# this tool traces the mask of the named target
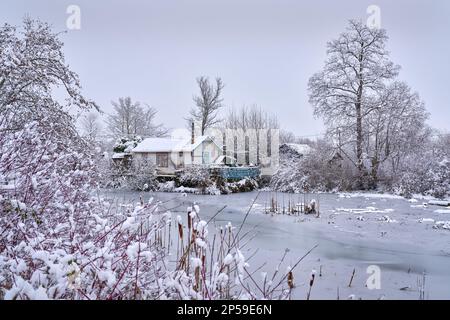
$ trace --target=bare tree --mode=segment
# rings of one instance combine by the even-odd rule
[[[309,138],[308,139],[308,136],[301,137],[303,136],[296,136],[293,132],[286,130],[281,129],[279,134],[280,144],[290,143],[301,144],[310,145],[308,146],[314,147],[317,143],[318,140],[313,140]]]
[[[91,141],[97,141],[100,133],[102,129],[102,127],[99,121],[99,117],[98,113],[92,112],[91,112],[86,115],[84,115],[81,119],[80,124],[82,132],[82,135],[86,137]]]
[[[338,132],[347,138],[345,142],[353,145],[356,156],[354,162],[358,171],[358,182],[361,187],[363,183],[363,178],[366,172],[363,160],[363,143],[366,127],[366,118],[379,106],[376,98],[388,80],[393,79],[398,73],[399,67],[393,64],[389,59],[389,52],[384,48],[388,38],[384,29],[371,29],[361,22],[351,20],[346,32],[342,33],[339,38],[328,43],[328,58],[322,71],[312,76],[309,82],[309,93],[310,103],[315,107],[314,111],[315,115],[323,117],[330,132]]]
[[[225,127],[231,129],[241,129],[245,132],[249,127],[249,107],[244,105],[245,106],[243,106],[237,110],[234,107],[229,110],[227,115],[225,119]]]
[[[402,160],[406,154],[417,151],[416,149],[417,145],[425,145],[430,136],[425,122],[428,117],[424,104],[417,93],[413,93],[407,84],[396,81],[383,89],[379,98],[379,104],[370,115],[367,116],[367,125],[369,130],[365,140],[365,151],[370,159],[371,170],[370,175],[372,187],[376,187],[378,180],[378,174],[380,167],[385,161],[390,160],[392,167],[393,174],[395,174]]]
[[[255,104],[250,107],[244,105],[237,111],[233,109],[230,110],[225,120],[225,124],[226,128],[231,129],[241,129],[245,132],[250,129],[255,131],[256,136],[256,140],[255,142],[257,147],[256,151],[257,161],[258,165],[260,162],[260,145],[261,131],[267,129],[279,129],[279,125],[277,117],[273,114],[269,114],[260,107]]]
[[[220,77],[215,79],[215,85],[210,83],[209,78],[202,76],[196,79],[200,90],[200,95],[192,97],[196,105],[190,110],[190,114],[188,119],[189,123],[196,122],[200,123],[201,134],[204,135],[206,129],[210,128],[219,123],[218,112],[223,107],[221,95],[224,85]]]
[[[125,98],[119,98],[118,102],[112,102],[114,109],[114,113],[108,116],[107,122],[109,133],[115,138],[126,136],[133,136],[138,135],[144,137],[158,137],[167,135],[168,131],[162,124],[155,124],[154,122],[157,110],[150,106],[141,107],[140,102],[133,102],[129,96]]]
[[[245,131],[249,129],[255,129],[253,130],[264,129],[279,129],[279,123],[277,117],[273,114],[269,114],[256,104],[255,104],[249,107],[244,105],[240,109],[236,110],[234,108],[230,109],[226,117],[225,122],[225,127],[231,129],[241,129]]]
[[[278,129],[279,127],[278,120],[275,115],[268,115],[266,112],[256,105],[254,105],[248,110],[247,123],[248,127],[255,130],[256,136],[257,154],[256,152],[257,158],[257,164],[261,163],[260,162],[260,143],[261,135],[262,130],[269,129]]]

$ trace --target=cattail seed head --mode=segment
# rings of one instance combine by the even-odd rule
[[[183,239],[183,231],[182,224],[180,223],[178,223],[178,230],[180,239]]]
[[[188,225],[188,229],[191,230],[192,224],[191,211],[188,211],[187,214]]]
[[[294,279],[292,271],[289,271],[287,278],[288,286],[290,289],[294,288]]]

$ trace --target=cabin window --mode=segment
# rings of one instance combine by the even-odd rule
[[[168,166],[168,154],[166,153],[156,153],[156,163],[157,167],[162,167],[167,168]]]

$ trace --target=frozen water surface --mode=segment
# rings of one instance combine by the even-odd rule
[[[251,269],[271,275],[287,247],[290,251],[282,268],[293,264],[313,246],[319,245],[299,266],[294,273],[295,289],[293,293],[294,298],[302,299],[306,297],[311,269],[322,270],[321,275],[317,277],[311,293],[311,299],[338,299],[345,299],[353,294],[358,298],[367,299],[418,299],[420,283],[425,271],[425,297],[431,299],[450,299],[450,230],[435,228],[437,222],[450,220],[450,214],[445,213],[447,209],[425,204],[426,200],[418,199],[413,201],[394,196],[355,194],[320,194],[308,195],[308,201],[314,198],[318,201],[320,209],[320,217],[302,215],[298,216],[264,214],[264,209],[268,204],[273,193],[267,192],[254,192],[215,196],[189,194],[185,195],[170,193],[145,193],[117,191],[107,191],[107,195],[114,196],[125,201],[138,201],[141,195],[145,201],[152,196],[164,202],[164,207],[170,209],[174,216],[186,213],[186,208],[195,204],[199,205],[201,219],[208,220],[220,209],[226,205],[225,209],[213,219],[215,225],[223,226],[230,222],[235,226],[239,226],[254,199],[258,197],[241,231],[241,235],[248,231],[253,238],[245,248],[244,252],[248,258],[257,250],[256,254],[249,262]],[[371,265],[378,265],[381,270],[381,289],[370,290],[365,286],[369,275],[366,268]],[[284,200],[286,207],[289,199],[295,203],[303,201],[303,196],[277,193],[277,198],[280,203]],[[355,276],[351,287],[348,287],[353,269],[355,269]]]

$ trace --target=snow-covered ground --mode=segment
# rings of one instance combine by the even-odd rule
[[[270,202],[271,192],[255,192],[216,196],[198,195],[180,195],[168,193],[142,193],[117,191],[106,193],[126,200],[153,197],[163,200],[165,206],[175,215],[186,213],[186,207],[195,203],[199,205],[201,218],[207,220],[226,204],[225,209],[213,219],[218,227],[230,222],[235,226],[239,226],[253,200],[258,196],[243,228],[243,233],[247,231],[252,238],[243,251],[248,258],[253,256],[249,261],[250,267],[258,277],[266,271],[270,275],[275,269],[285,249],[289,249],[288,256],[280,268],[286,268],[294,263],[313,246],[319,245],[299,266],[294,273],[295,288],[293,292],[293,298],[306,299],[311,271],[317,270],[316,279],[311,292],[311,299],[336,299],[339,293],[340,300],[352,297],[366,299],[419,299],[421,283],[425,277],[425,298],[434,299],[450,299],[450,208],[427,204],[429,199],[416,199],[408,200],[398,196],[356,193],[348,194],[329,194],[309,195],[309,199],[315,198],[320,206],[320,217],[309,215],[292,216],[264,214],[264,208]],[[372,265],[378,266],[381,271],[381,288],[369,290],[365,285],[369,276],[367,268]],[[291,196],[291,201],[296,201],[296,197],[285,194],[285,203]],[[355,273],[351,288],[348,286],[354,269]],[[278,201],[284,196],[278,193]]]

